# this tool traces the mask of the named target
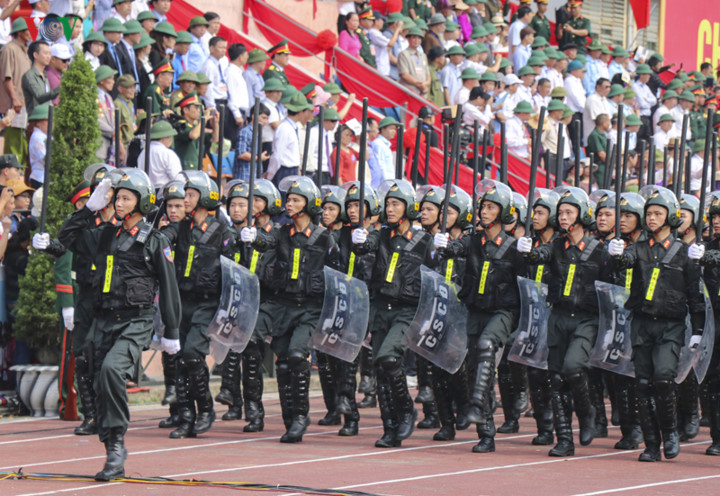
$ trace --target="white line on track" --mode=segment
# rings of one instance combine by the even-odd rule
[[[62,434],[64,435],[59,435],[36,438],[24,439],[8,441],[4,441],[0,442],[0,446],[5,445],[33,442],[41,442],[49,440],[67,438],[78,438],[82,439],[82,436],[77,436],[74,434]],[[134,431],[152,429],[157,429],[157,426],[148,426],[144,427],[137,427],[129,428],[128,431]],[[85,438],[94,440],[97,436],[86,436]]]
[[[690,478],[658,482],[639,485],[634,486],[630,486],[599,491],[588,493],[577,494],[572,496],[592,496],[622,492],[661,486],[668,485],[685,483],[701,481],[711,479],[720,478],[720,474],[715,474],[717,475],[702,476]]]

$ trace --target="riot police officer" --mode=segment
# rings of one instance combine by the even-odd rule
[[[107,206],[111,185],[109,177],[102,180],[82,210],[75,212],[60,230],[59,239],[69,249],[75,253],[89,258],[96,267],[92,283],[95,314],[91,330],[94,345],[95,389],[97,396],[97,422],[100,440],[106,445],[107,458],[103,470],[96,474],[95,479],[103,481],[124,477],[124,460],[128,457],[123,438],[130,420],[127,402],[126,383],[139,361],[142,350],[151,342],[155,290],[159,286],[159,305],[166,328],[162,343],[163,350],[171,354],[179,351],[178,329],[180,322],[180,300],[176,283],[171,250],[167,238],[143,220],[143,216],[150,212],[155,202],[154,188],[146,174],[139,169],[124,169],[114,194],[114,206],[119,225],[105,224],[95,227],[94,212]]]

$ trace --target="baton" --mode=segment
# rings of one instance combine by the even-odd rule
[[[413,188],[416,188],[418,179],[419,159],[420,140],[422,129],[422,121],[418,115],[417,119],[416,134],[416,138],[414,148],[412,168],[411,175],[411,179]]]
[[[536,177],[539,160],[539,149],[540,139],[535,139],[533,143],[531,159],[531,163],[530,180],[528,194],[528,206],[532,205],[534,200],[536,185]],[[525,222],[525,232],[529,234],[532,223],[532,209],[528,207]],[[544,123],[546,111],[546,106],[541,106],[538,122],[538,129],[542,129]]]
[[[318,121],[319,128],[318,129],[318,149],[317,156],[316,183],[319,188],[322,186],[322,164],[323,154],[324,132],[324,106],[320,104],[319,108]]]
[[[617,112],[617,125],[616,148],[616,161],[617,161],[615,174],[616,176],[615,180],[616,186],[616,196],[619,196],[622,191],[619,187],[621,183],[622,165],[622,161],[623,157],[621,153],[622,149],[622,144],[624,117],[624,105],[619,102]],[[619,221],[619,208],[616,211],[616,226]],[[619,200],[616,198],[617,206],[619,207]],[[627,142],[624,147],[627,149]]]
[[[686,155],[684,160],[685,164],[685,186],[684,191],[686,194],[690,194],[691,172],[691,156]]]
[[[476,191],[478,170],[478,166],[477,145],[476,146],[476,152],[475,157],[473,161],[473,170],[472,193],[472,204],[471,208],[472,216],[472,226],[475,226],[476,218],[476,209],[477,195]],[[475,120],[474,127],[474,134],[478,133],[478,124]],[[485,139],[486,131],[487,130],[483,129],[483,148],[485,144]],[[483,153],[483,159],[484,157],[484,151]]]
[[[450,139],[449,125],[444,123],[443,144],[443,169],[443,183],[448,182],[449,169]]]
[[[452,150],[450,156],[450,166],[454,171],[458,168],[458,164],[453,164],[453,157],[456,161],[459,160],[459,153],[456,153],[456,148],[459,148],[460,142],[459,137],[460,131],[460,127],[462,116],[462,106],[458,104],[456,107],[456,111],[455,120],[453,124],[452,137],[451,142],[451,146]],[[449,176],[449,180],[452,181],[453,177],[452,172]]]
[[[628,163],[629,155],[629,145],[628,147],[629,139],[629,132],[625,130],[625,140],[624,145],[625,143],[625,149],[623,150],[622,173],[621,180],[620,185],[621,183],[621,192],[625,191],[626,180]]]
[[[663,168],[663,186],[667,188],[668,178],[668,166],[669,154],[669,150],[667,146],[664,147]]]
[[[359,205],[359,222],[360,228],[364,228],[365,212],[365,204],[364,200],[365,188],[365,180],[367,137],[368,104],[368,98],[363,98],[362,117],[362,121],[360,141],[359,166],[359,176],[360,181],[359,188],[359,196],[360,200]],[[417,169],[415,166],[415,172]]]
[[[588,196],[590,195],[592,191],[592,187],[593,175],[592,168],[594,164],[594,152],[590,152],[589,154],[590,162],[590,172],[588,184]]]
[[[649,141],[648,166],[647,185],[652,185],[656,184],[655,178],[656,174],[656,152],[654,140],[652,137]]]
[[[717,133],[713,132],[712,139],[712,146],[711,169],[711,190],[714,190],[716,181],[715,178],[717,162]],[[712,222],[709,222],[710,238],[711,240],[713,237],[713,226]]]
[[[197,165],[198,170],[203,170],[203,164],[205,152],[205,135],[206,119],[203,115],[200,120],[200,127],[201,125],[198,147],[198,167]]]
[[[684,161],[686,150],[686,138],[687,130],[689,123],[689,114],[684,114],[681,127],[682,129],[679,154],[685,165]],[[689,179],[685,187],[686,193],[689,193]],[[689,173],[689,166],[687,169]]]
[[[219,190],[221,190],[222,178],[222,172],[224,153],[224,128],[227,110],[226,112],[226,106],[222,103],[219,107],[220,120],[219,125],[219,147],[216,168],[216,182]]]
[[[677,197],[682,193],[681,182],[683,175],[683,165],[679,159],[678,154],[679,150],[676,142],[673,146],[673,187],[672,189],[676,196]]]
[[[554,170],[555,177],[554,184],[556,188],[562,181],[559,179],[561,167],[562,166],[564,170],[564,142],[565,138],[564,133],[564,125],[561,121],[558,124],[558,137],[557,150],[555,164],[555,172]]]
[[[150,161],[150,144],[151,142],[150,137],[152,121],[152,97],[148,96],[146,99],[146,108],[145,131],[145,148],[144,167],[145,173],[149,175]]]
[[[580,183],[580,154],[581,150],[580,143],[581,139],[580,135],[581,131],[580,126],[580,121],[575,120],[574,125],[574,130],[575,140],[573,144],[574,145],[575,179],[575,184],[577,187]],[[590,164],[591,170],[591,176],[592,174],[592,163]]]
[[[614,164],[613,160],[613,155],[614,147],[611,141],[608,138],[606,146],[606,151],[605,168],[604,172],[602,188],[605,189],[609,189],[611,181],[612,169]]]
[[[699,217],[697,220],[696,239],[697,244],[702,242],[702,235],[704,224],[704,213],[706,193],[707,183],[707,174],[710,167],[710,162],[711,140],[713,136],[713,112],[708,112],[707,120],[706,135],[701,183]]]
[[[402,179],[403,175],[403,168],[404,146],[403,137],[404,139],[404,124],[397,125],[396,148],[396,180]]]
[[[424,172],[425,180],[426,184],[430,184],[429,177],[430,152],[430,133],[433,131],[430,129],[426,129],[426,142],[425,153],[426,153],[425,157]]]
[[[45,146],[44,169],[44,181],[42,195],[41,215],[39,232],[45,232],[47,211],[47,202],[50,183],[50,166],[51,148],[54,114],[54,105],[50,104],[48,108],[48,127],[47,138]]]
[[[259,109],[260,103],[259,99],[256,99],[253,111],[253,124],[251,142],[250,175],[249,174],[248,211],[246,221],[247,226],[250,227],[253,225],[254,213],[254,193],[255,177],[257,169],[257,162],[259,158],[256,153],[258,151],[260,138],[259,135]]]
[[[508,154],[506,138],[506,124],[503,120],[500,123],[500,150],[501,154],[500,161],[500,178],[503,183],[507,185],[508,183]],[[486,166],[483,159],[483,177],[484,175],[484,170]],[[484,137],[483,142],[483,146],[486,147],[486,142]]]
[[[306,171],[308,159],[309,147],[310,140],[309,137],[309,127],[306,123],[305,130],[305,136],[303,148],[303,156],[301,166],[301,170],[300,174],[305,177]]]
[[[338,124],[335,136],[335,150],[336,154],[334,166],[334,174],[333,178],[336,185],[340,186],[340,177],[339,173],[340,161],[340,153],[342,134],[342,127]]]
[[[114,113],[114,125],[115,127],[114,131],[115,145],[115,158],[116,166],[121,167],[120,152],[121,143],[120,138],[120,113],[118,108],[115,108]]]
[[[644,174],[645,160],[646,144],[646,140],[640,140],[640,151],[638,169],[638,173],[637,175],[639,184],[638,185],[638,189],[643,188]]]

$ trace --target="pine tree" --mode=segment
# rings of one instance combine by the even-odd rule
[[[100,134],[97,113],[97,92],[94,73],[90,65],[79,51],[61,78],[59,106],[55,107],[49,178],[45,180],[49,188],[46,223],[46,231],[54,238],[66,219],[75,209],[66,199],[67,195],[83,178],[83,171],[89,165],[97,161],[96,156]],[[55,285],[53,271],[54,260],[48,255],[35,253],[30,259],[25,276],[20,279],[20,291],[16,309],[15,333],[33,348],[56,347],[59,342],[59,314],[55,307]]]

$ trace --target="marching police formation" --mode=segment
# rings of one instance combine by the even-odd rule
[[[398,447],[418,428],[437,429],[433,441],[449,441],[473,423],[479,439],[472,452],[494,452],[496,433],[518,432],[520,416],[530,409],[538,427],[532,445],[553,445],[549,456],[574,456],[573,411],[578,420],[581,447],[608,435],[604,398],[610,396],[612,420],[622,431],[615,449],[636,449],[644,442],[640,462],[676,458],[682,441],[698,436],[700,399],[713,441],[706,454],[720,456],[720,351],[710,349],[711,363],[700,385],[685,363],[712,330],[712,306],[720,308],[720,244],[720,190],[709,201],[709,234],[696,238],[699,219],[705,214],[697,198],[651,184],[637,193],[600,190],[591,195],[573,186],[536,190],[530,202],[497,180],[480,180],[473,197],[457,186],[423,186],[416,189],[405,179],[387,180],[376,190],[359,181],[319,188],[309,176],[289,176],[277,188],[270,180],[231,181],[222,188],[203,171],[187,170],[165,185],[153,185],[142,170],[94,163],[68,198],[76,207],[54,241],[45,233],[36,233],[32,245],[59,258],[70,257],[79,290],[74,306],[73,348],[83,416],[77,435],[98,434],[108,456],[96,480],[124,478],[125,436],[130,415],[125,384],[137,374],[141,352],[151,346],[162,350],[169,417],[160,423],[172,439],[195,437],[212,429],[216,402],[229,407],[222,420],[247,420],[242,431],[252,433],[264,430],[263,367],[268,342],[273,353],[284,432],[281,443],[300,443],[309,424],[309,395],[314,335],[320,330],[329,268],[363,284],[369,304],[365,344],[348,360],[325,350],[315,352],[327,413],[318,424],[341,425],[338,436],[357,436],[363,408],[379,406],[383,432],[375,447]],[[410,349],[405,338],[425,302],[426,270],[437,275],[467,317],[457,332],[465,348],[457,367],[449,367],[441,355],[415,355],[419,395],[411,397],[406,370]],[[223,353],[221,388],[215,399],[210,392],[211,325],[218,315],[223,287],[223,259],[242,266],[259,284],[257,318],[244,347]],[[529,335],[521,325],[526,308],[525,287],[541,288],[542,320],[530,323],[546,327],[546,337],[535,344],[546,353],[546,362],[523,363],[512,350]],[[625,338],[632,344],[625,365],[632,373],[600,368],[591,357]],[[602,327],[605,308],[598,297],[602,283],[619,291],[613,315],[629,315],[627,333]],[[358,370],[366,397],[359,405],[356,399]],[[496,428],[493,416],[500,405],[505,422]],[[528,208],[533,218],[527,233],[522,225]],[[424,418],[419,421],[414,403],[422,403]],[[501,401],[495,396],[496,375]]]

